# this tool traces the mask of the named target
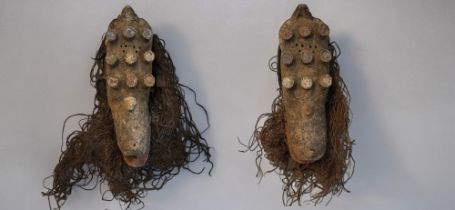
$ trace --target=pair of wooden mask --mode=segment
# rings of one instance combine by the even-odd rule
[[[191,170],[188,164],[201,158],[212,166],[208,145],[193,121],[183,95],[183,85],[179,84],[172,61],[161,40],[144,19],[138,17],[130,6],[126,6],[120,15],[110,23],[95,58],[95,63],[90,74],[92,85],[96,88],[95,107],[92,114],[83,116],[79,130],[70,133],[66,139],[66,146],[52,175],[52,186],[42,194],[54,199],[59,207],[66,201],[74,186],[84,188],[93,182],[100,183],[106,181],[108,188],[103,194],[103,199],[118,199],[129,206],[139,204],[146,191],[160,189],[182,169]],[[335,44],[330,42],[328,25],[310,14],[307,5],[299,5],[290,19],[284,22],[279,31],[279,45],[276,66],[271,68],[277,72],[280,93],[273,103],[273,111],[260,116],[258,122],[265,120],[263,125],[257,124],[253,137],[247,146],[249,150],[257,151],[258,174],[262,177],[261,160],[266,157],[283,179],[283,200],[286,206],[296,202],[300,202],[305,194],[309,194],[311,202],[320,203],[326,196],[337,195],[345,190],[344,185],[352,174],[353,164],[351,149],[353,143],[348,134],[349,116],[349,94],[340,74],[337,59],[339,54]]]
[[[279,83],[279,95],[273,103],[272,112],[261,115],[258,120],[254,134],[248,145],[249,150],[257,151],[258,176],[262,177],[261,161],[264,157],[268,159],[275,169],[267,172],[276,171],[281,175],[284,184],[283,191],[283,201],[285,205],[291,205],[296,202],[300,203],[304,194],[309,194],[309,199],[315,203],[319,203],[327,196],[337,195],[345,190],[344,185],[353,173],[353,160],[351,155],[352,141],[349,136],[348,130],[349,122],[349,93],[340,75],[339,66],[336,60],[339,55],[335,43],[330,42],[329,33],[329,27],[321,20],[312,16],[307,6],[303,4],[298,6],[290,18],[284,22],[279,31],[279,44],[277,62],[271,64],[272,70],[276,70]],[[263,126],[258,124],[264,120]]]
[[[126,6],[118,17],[110,23],[95,58],[95,62],[90,74],[92,85],[96,88],[95,107],[92,114],[83,116],[79,130],[73,132],[66,138],[66,148],[62,153],[52,175],[52,186],[43,194],[56,200],[56,205],[60,208],[68,198],[74,186],[86,189],[89,184],[106,182],[109,188],[103,194],[103,200],[117,198],[128,206],[142,203],[140,199],[144,196],[146,191],[159,189],[183,169],[198,173],[191,170],[189,164],[201,158],[210,164],[210,170],[213,165],[210,159],[209,148],[193,120],[184,97],[184,85],[179,84],[171,58],[164,47],[164,43],[152,30],[151,26],[143,19],[138,17],[130,6]],[[198,104],[206,114],[205,108]]]

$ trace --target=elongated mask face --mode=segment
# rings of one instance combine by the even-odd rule
[[[281,83],[283,98],[282,100],[284,109],[285,131],[286,140],[291,157],[296,161],[304,164],[313,162],[321,158],[325,153],[327,141],[327,128],[326,105],[328,90],[332,83],[332,79],[329,73],[329,64],[332,59],[332,55],[329,49],[329,30],[328,26],[318,19],[313,17],[309,11],[307,5],[299,5],[291,17],[282,26],[279,33],[280,41],[280,52]]]
[[[123,10],[119,17],[111,22],[105,36],[106,56],[104,65],[106,72],[108,103],[112,112],[115,128],[117,143],[122,153],[124,161],[131,167],[142,167],[147,161],[150,148],[150,143],[151,129],[150,124],[151,118],[148,105],[150,90],[154,85],[155,79],[152,73],[152,63],[154,59],[154,54],[152,51],[152,42],[153,34],[150,25],[143,18],[138,18],[130,6],[126,6]]]
[[[277,73],[280,88],[277,96],[273,102],[271,113],[265,113],[259,116],[252,137],[246,146],[248,151],[255,151],[257,156],[255,160],[258,171],[257,176],[261,177],[265,174],[273,172],[280,174],[283,185],[283,191],[282,198],[285,205],[309,201],[315,204],[321,203],[327,197],[331,197],[347,190],[344,185],[352,176],[354,167],[354,160],[351,153],[353,144],[348,131],[350,119],[349,100],[349,92],[340,74],[340,67],[337,61],[340,52],[337,44],[330,41],[328,26],[319,19],[312,16],[306,4],[299,4],[289,19],[285,21],[279,30],[279,44],[277,62],[269,59],[269,68]],[[263,171],[261,165],[264,158],[273,166],[273,170]]]

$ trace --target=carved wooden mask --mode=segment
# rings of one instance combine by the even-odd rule
[[[179,83],[174,64],[164,42],[158,35],[153,33],[150,25],[143,19],[138,17],[130,6],[126,6],[118,17],[111,22],[96,53],[90,75],[91,84],[96,90],[93,112],[89,114],[78,114],[69,116],[67,120],[75,116],[81,117],[78,129],[70,133],[66,138],[61,155],[52,175],[44,179],[53,181],[51,186],[44,186],[47,190],[42,194],[55,201],[58,208],[62,206],[72,192],[74,185],[86,189],[92,189],[93,183],[108,183],[108,188],[102,190],[103,199],[117,199],[128,206],[142,205],[141,199],[145,196],[147,191],[160,189],[183,169],[200,174],[205,168],[199,170],[191,168],[190,164],[200,160],[209,164],[209,171],[213,165],[209,146],[195,122],[185,99],[185,90],[190,90],[196,98],[196,92],[189,87]],[[207,115],[205,108],[194,99],[199,108]]]
[[[330,42],[328,26],[318,18],[313,17],[306,5],[302,4],[297,6],[291,17],[283,23],[279,31],[279,43],[276,66],[270,65],[271,69],[277,72],[279,84],[279,94],[272,104],[272,112],[264,114],[259,117],[258,122],[264,121],[263,125],[256,124],[255,131],[250,141],[246,146],[251,151],[256,151],[257,156],[256,161],[259,177],[264,174],[261,168],[261,162],[265,157],[275,169],[266,172],[275,171],[282,176],[283,188],[283,204],[290,205],[296,202],[300,202],[304,194],[309,194],[310,201],[317,203],[321,202],[326,196],[337,195],[345,190],[344,184],[352,175],[354,162],[351,153],[353,142],[349,136],[349,94],[347,88],[340,75],[340,71],[337,59],[339,52],[334,43]]]
[[[112,21],[109,26],[105,39],[106,51],[105,61],[107,81],[107,88],[108,102],[112,112],[115,128],[117,143],[123,155],[124,160],[130,167],[140,167],[144,165],[148,158],[150,143],[151,129],[150,124],[151,118],[148,105],[149,100],[150,90],[155,85],[155,79],[152,73],[152,64],[155,55],[152,51],[152,42],[153,34],[152,29],[148,23],[143,19],[138,17],[130,7],[126,6],[118,18]]]
[[[326,151],[327,139],[326,103],[328,94],[328,89],[332,83],[332,79],[329,73],[329,64],[332,58],[332,53],[328,50],[329,44],[329,27],[319,19],[313,17],[309,11],[307,5],[300,5],[295,11],[291,18],[285,21],[280,30],[279,36],[280,40],[281,60],[280,65],[281,71],[282,101],[283,103],[285,123],[285,134],[291,157],[296,161],[300,163],[310,163],[320,159]]]

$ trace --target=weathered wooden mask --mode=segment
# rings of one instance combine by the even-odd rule
[[[349,116],[349,95],[346,87],[339,73],[339,67],[336,59],[338,55],[334,44],[329,41],[329,27],[321,20],[312,16],[307,6],[303,4],[297,7],[290,19],[286,20],[279,30],[279,47],[276,64],[271,70],[277,70],[279,85],[279,95],[273,105],[272,113],[262,115],[257,122],[265,118],[264,126],[256,126],[256,130],[248,146],[250,150],[258,150],[258,156],[257,163],[260,168],[263,153],[284,178],[282,179],[285,185],[283,193],[283,202],[290,205],[295,202],[299,202],[303,194],[310,193],[310,199],[316,203],[320,202],[326,195],[333,195],[345,190],[344,183],[353,174],[349,166],[352,159],[351,152],[352,142],[348,134]],[[261,169],[258,173],[262,175]]]
[[[159,189],[183,168],[195,172],[189,167],[189,163],[202,158],[211,165],[209,147],[193,121],[184,96],[184,88],[194,91],[186,86],[179,84],[171,58],[164,46],[164,41],[154,34],[150,25],[143,19],[138,17],[130,6],[126,6],[118,17],[110,23],[95,58],[95,63],[90,74],[92,85],[96,88],[95,107],[91,115],[83,115],[84,119],[80,122],[80,130],[72,132],[66,139],[66,149],[62,151],[59,162],[54,170],[52,187],[42,194],[55,199],[58,207],[62,206],[70,194],[73,186],[85,187],[94,180],[102,182],[107,181],[109,188],[103,195],[103,199],[117,198],[129,205],[140,204],[145,191]],[[196,104],[207,114],[203,106]],[[100,175],[100,179],[93,178]]]
[[[150,90],[154,85],[155,79],[152,73],[152,64],[155,55],[152,49],[152,40],[153,36],[152,29],[148,23],[143,19],[138,17],[130,7],[125,7],[118,19],[112,21],[106,34],[105,44],[106,48],[105,65],[108,86],[107,91],[108,104],[111,109],[115,128],[115,132],[118,146],[123,155],[124,160],[130,167],[141,167],[147,162],[150,145],[151,129],[150,123],[151,118],[148,106]]]

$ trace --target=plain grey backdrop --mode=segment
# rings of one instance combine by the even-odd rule
[[[346,187],[351,191],[333,199],[328,206],[305,204],[291,209],[435,209],[442,210],[455,208],[453,202],[454,193],[455,108],[455,1],[443,0],[428,1],[424,0],[359,0],[339,1],[317,0],[306,1],[252,0],[189,0],[185,1],[147,0],[122,1],[0,0],[0,209],[48,209],[47,199],[41,196],[43,178],[51,174],[60,154],[62,124],[65,117],[74,113],[91,113],[95,91],[89,84],[89,73],[95,53],[109,22],[118,15],[125,4],[130,4],[138,15],[149,21],[156,33],[167,42],[167,47],[175,63],[180,81],[194,88],[198,94],[198,99],[209,111],[211,127],[205,135],[212,148],[215,165],[212,176],[184,172],[168,183],[163,190],[149,193],[145,199],[146,209],[243,210],[259,209],[264,210],[284,209],[281,199],[282,184],[277,175],[269,174],[258,184],[253,153],[243,154],[238,152],[241,147],[236,138],[247,141],[251,134],[257,117],[262,113],[269,112],[272,101],[277,94],[276,75],[268,70],[267,60],[276,53],[279,27],[292,13],[298,3],[307,3],[313,15],[325,21],[331,27],[331,39],[339,44],[343,53],[339,59],[344,79],[350,89],[353,118],[350,133],[357,143],[354,148],[356,172]],[[120,209],[118,201],[102,202],[99,190],[89,191],[75,189],[63,209]],[[191,101],[191,107],[201,128],[205,126],[201,113]],[[74,120],[68,129],[76,128]]]

